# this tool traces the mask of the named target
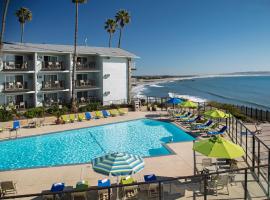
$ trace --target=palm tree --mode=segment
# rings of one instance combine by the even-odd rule
[[[32,13],[28,8],[22,7],[20,9],[16,11],[16,15],[18,18],[18,20],[21,26],[21,43],[23,42],[24,28],[24,26],[27,21],[31,21],[32,19]]]
[[[118,48],[120,48],[121,44],[122,31],[125,25],[129,23],[130,22],[130,18],[131,18],[128,12],[124,10],[119,10],[121,11],[118,11],[115,17],[116,19],[116,21],[119,25],[119,31],[120,29],[119,35]]]
[[[4,39],[5,26],[6,22],[6,18],[9,4],[10,0],[5,0],[5,5],[3,14],[2,19],[1,31],[0,40],[0,52],[2,52],[3,43]]]
[[[73,61],[72,78],[72,91],[71,108],[72,112],[77,112],[78,109],[77,108],[75,94],[75,80],[77,60],[77,43],[78,25],[78,10],[79,4],[86,3],[87,3],[87,0],[72,0],[72,3],[75,3],[76,10],[75,19],[75,25],[74,42],[74,48]]]
[[[105,21],[105,27],[104,25],[105,30],[109,33],[109,47],[111,47],[111,42],[112,36],[115,32],[117,27],[117,22],[115,20],[111,19],[107,19],[106,23]]]

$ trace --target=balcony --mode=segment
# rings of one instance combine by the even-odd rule
[[[42,69],[40,70],[45,71],[60,71],[65,70],[65,68],[63,64],[63,62],[42,62]]]
[[[42,84],[42,90],[61,90],[65,89],[65,83],[62,79],[61,81],[43,81]]]
[[[15,102],[11,102],[6,105],[7,107],[11,109],[14,108],[18,110],[24,110],[32,106],[33,108],[33,104],[29,103],[26,101],[17,102],[13,101]]]
[[[4,85],[4,92],[8,92],[6,93],[11,92],[11,93],[14,92],[25,92],[30,91],[30,87],[29,89],[27,82],[21,83],[23,82],[5,82]]]
[[[76,69],[76,70],[81,71],[89,71],[98,70],[96,66],[96,63],[95,62],[83,63],[77,62]]]
[[[78,89],[83,89],[92,88],[96,88],[97,86],[94,80],[76,80],[75,88]]]
[[[46,107],[51,107],[57,105],[61,105],[65,104],[65,101],[63,99],[57,98],[59,99],[45,99],[43,102],[43,106]]]
[[[24,61],[26,62],[20,62],[8,61],[4,61],[3,64],[3,71],[27,71],[31,70],[30,67],[31,65],[32,67],[32,63],[30,62]]]
[[[95,96],[83,96],[79,98],[77,98],[77,101],[79,105],[83,105],[88,104],[92,102],[100,102],[100,100]]]

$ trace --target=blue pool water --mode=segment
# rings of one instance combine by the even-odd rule
[[[148,156],[167,155],[171,153],[162,143],[168,143],[172,137],[174,142],[187,141],[191,141],[195,139],[174,125],[170,123],[147,119],[138,120],[80,129],[72,130],[37,136],[18,139],[5,141],[0,142],[0,170],[5,170],[25,168],[42,167],[70,164],[91,162],[92,159],[110,152],[126,152],[143,156]]]

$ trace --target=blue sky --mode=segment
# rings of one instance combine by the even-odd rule
[[[243,71],[265,70],[270,71],[270,0],[146,0],[89,0],[87,4],[81,5],[79,9],[79,43],[84,44],[85,37],[88,37],[88,46],[108,46],[108,35],[104,29],[104,23],[107,18],[112,18],[119,9],[127,9],[132,17],[131,23],[125,28],[123,35],[122,48],[130,51],[141,57],[137,62],[137,74],[172,74],[176,75],[187,74],[201,74]],[[20,35],[20,28],[14,13],[19,7],[24,6],[30,8],[33,13],[33,20],[25,26],[25,42],[42,43],[73,44],[74,22],[74,6],[70,0],[10,0],[5,39],[7,41],[19,41]],[[113,43],[114,47],[117,43],[118,34],[116,32]]]

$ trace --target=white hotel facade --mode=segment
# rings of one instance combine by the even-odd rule
[[[17,108],[27,108],[45,106],[50,106],[54,104],[62,104],[69,103],[71,98],[72,78],[72,70],[73,46],[69,45],[36,44],[26,43],[5,43],[3,47],[3,52],[0,64],[0,105],[13,105]],[[77,51],[78,56],[77,60],[75,93],[78,102],[82,104],[93,101],[98,101],[104,104],[117,103],[121,103],[130,99],[131,79],[131,71],[136,68],[134,60],[137,56],[122,49],[116,48],[78,46]]]

